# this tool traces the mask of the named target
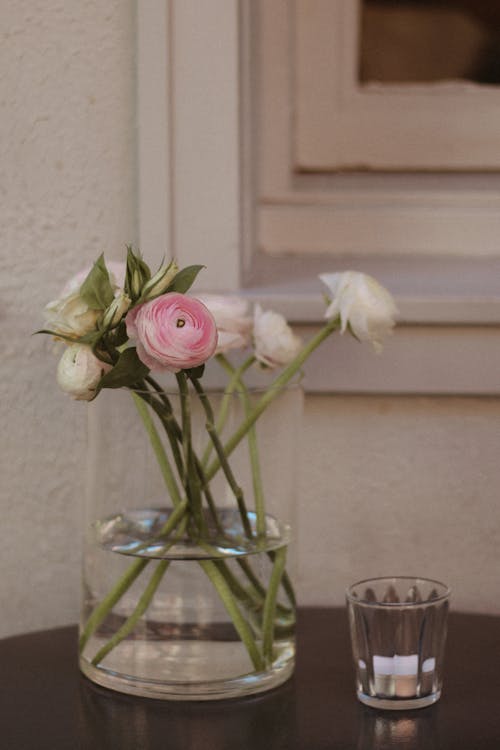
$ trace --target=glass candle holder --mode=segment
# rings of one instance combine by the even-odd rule
[[[360,581],[349,587],[346,593],[356,680],[357,697],[362,703],[376,708],[402,710],[424,707],[437,701],[441,695],[444,651],[446,637],[450,590],[445,584],[431,579],[404,577],[387,577]]]

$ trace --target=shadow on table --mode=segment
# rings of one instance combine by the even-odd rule
[[[79,733],[82,750],[153,750],[161,748],[171,750],[244,750],[294,750],[297,733],[295,722],[295,694],[292,680],[272,692],[235,701],[193,702],[175,702],[131,697],[100,688],[81,677],[79,689]]]

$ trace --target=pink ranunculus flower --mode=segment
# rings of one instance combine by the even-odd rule
[[[216,322],[218,333],[218,342],[215,354],[224,353],[229,350],[245,348],[250,342],[253,321],[248,315],[248,304],[247,300],[231,295],[205,294],[198,294],[197,298],[210,310]]]
[[[205,305],[198,300],[176,292],[170,292],[134,308],[126,316],[127,335],[136,342],[137,353],[141,361],[152,370],[176,372],[196,367],[204,363],[214,354],[217,344],[217,328],[214,318]]]

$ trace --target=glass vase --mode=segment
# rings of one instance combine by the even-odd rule
[[[294,563],[290,544],[295,512],[297,449],[303,396],[299,387],[290,386],[280,390],[237,388],[196,392],[186,381],[180,392],[151,381],[145,389],[104,391],[89,405],[83,588],[80,634],[80,666],[85,675],[98,684],[129,694],[168,699],[214,699],[251,694],[274,688],[293,674],[295,647],[295,601],[292,582]]]

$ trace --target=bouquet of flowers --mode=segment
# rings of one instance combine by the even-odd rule
[[[167,509],[150,538],[137,540],[126,552],[134,557],[104,597],[94,603],[81,627],[80,647],[83,652],[148,565],[154,560],[156,569],[130,612],[84,661],[97,671],[105,658],[132,634],[150,605],[171,561],[169,555],[182,544],[204,553],[194,557],[222,604],[256,674],[264,673],[276,664],[276,639],[293,633],[295,599],[286,568],[286,544],[271,544],[255,432],[255,425],[283,388],[295,378],[312,352],[335,331],[348,331],[358,340],[371,342],[377,350],[394,324],[395,308],[391,295],[372,278],[353,271],[320,275],[327,289],[325,325],[305,344],[293,332],[282,315],[256,305],[250,317],[245,299],[204,294],[196,295],[190,290],[202,266],[179,269],[174,261],[163,265],[154,275],[139,253],[128,247],[126,264],[106,262],[103,257],[68,283],[57,300],[47,304],[45,332],[66,345],[57,368],[57,380],[62,390],[77,400],[92,401],[108,388],[129,390],[150,441],[164,481]],[[249,505],[232,466],[232,453],[243,440],[248,441],[253,483],[253,509]],[[229,528],[213,495],[211,482],[222,473],[233,494],[238,521],[238,534]],[[206,362],[214,358],[227,378],[223,397],[216,410],[202,380]],[[276,373],[270,384],[252,401],[244,377],[253,365]],[[243,404],[242,419],[227,438],[222,438],[230,396],[236,393]],[[194,401],[204,413],[206,444],[202,454],[195,448],[192,436],[192,417]],[[241,551],[265,554],[270,564],[269,578],[263,583]],[[170,396],[157,379],[162,372],[173,374],[181,412],[176,414]],[[236,554],[240,577],[236,576],[225,558],[229,541]],[[279,601],[278,591],[284,591],[285,603]],[[86,672],[99,682],[92,670]]]

